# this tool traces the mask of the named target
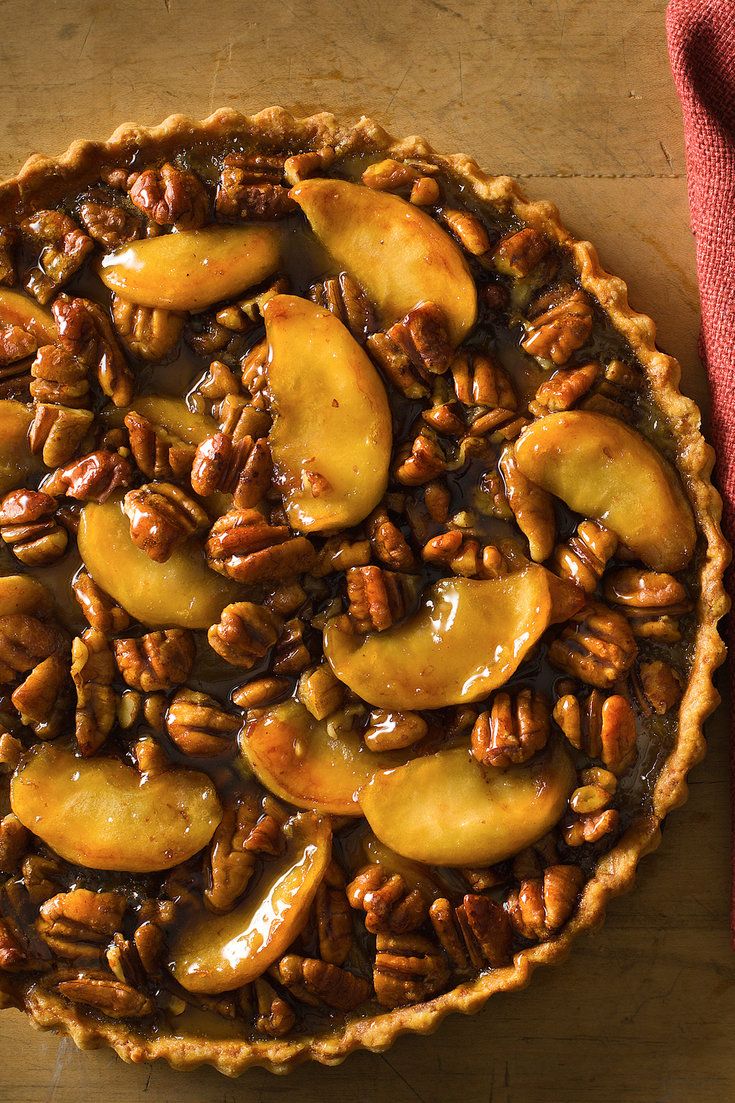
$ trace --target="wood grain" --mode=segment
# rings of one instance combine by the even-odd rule
[[[285,0],[277,4],[167,0],[146,2],[67,0],[32,8],[25,0],[6,0],[0,7],[0,174],[12,172],[31,151],[58,153],[75,137],[105,137],[118,123],[131,119],[152,124],[174,110],[202,115],[223,104],[250,111],[277,102],[304,112],[326,107],[347,118],[369,112],[397,133],[422,132],[441,150],[471,152],[484,168],[525,177],[530,194],[554,199],[573,230],[596,241],[605,263],[629,282],[633,304],[658,319],[660,344],[683,361],[685,388],[706,408],[706,384],[697,360],[698,304],[686,197],[680,115],[668,72],[663,25],[664,0],[619,0],[614,6],[578,0],[356,0],[345,6],[322,0]],[[284,1081],[258,1070],[234,1083],[207,1069],[180,1075],[163,1066],[128,1067],[106,1052],[79,1054],[68,1041],[33,1033],[19,1015],[7,1013],[0,1024],[0,1100],[4,1103],[73,1103],[100,1095],[109,1103],[151,1100],[169,1103],[252,1101],[274,1103],[294,1093],[305,1103],[341,1103],[345,1098],[396,1103],[588,1103],[723,1103],[735,1090],[735,957],[728,947],[728,809],[725,713],[709,723],[711,753],[693,775],[689,803],[669,820],[660,852],[644,861],[635,893],[614,903],[605,927],[579,944],[566,966],[537,976],[526,992],[496,999],[476,1018],[448,1020],[432,1039],[405,1038],[384,1056],[357,1054],[339,1069],[302,1068]]]

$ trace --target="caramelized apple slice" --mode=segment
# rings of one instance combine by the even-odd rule
[[[0,325],[16,325],[32,334],[40,345],[58,342],[58,331],[51,312],[42,307],[39,303],[17,291],[7,288],[0,288]]]
[[[28,442],[28,432],[32,417],[31,411],[20,402],[9,400],[0,400],[0,496],[23,484],[29,474],[40,473],[43,469],[40,458],[32,455]]]
[[[418,610],[403,622],[387,630],[364,637],[345,630],[337,620],[329,621],[324,631],[324,652],[336,676],[365,701],[384,709],[430,709],[475,701],[507,681],[550,623],[556,619],[557,581],[542,566],[530,565],[522,571],[494,580],[442,579],[425,592]]]
[[[223,608],[237,599],[242,589],[209,569],[200,541],[192,540],[178,547],[164,564],[155,562],[131,541],[129,521],[123,512],[120,499],[111,499],[104,503],[88,503],[82,511],[78,535],[78,547],[85,566],[96,583],[111,596],[133,617],[148,625],[206,628],[217,621]]]
[[[388,327],[421,302],[430,301],[441,307],[446,316],[450,337],[457,346],[474,325],[477,309],[476,289],[462,254],[452,239],[429,215],[397,196],[340,180],[312,178],[301,183],[289,192],[303,210],[315,234],[341,267],[345,267],[363,288],[378,309],[382,327]]]
[[[530,480],[561,499],[575,512],[599,521],[609,528],[632,553],[655,571],[671,572],[683,569],[691,559],[696,539],[693,516],[675,472],[659,453],[638,433],[619,420],[598,413],[574,410],[549,415],[532,422],[517,441],[515,451],[519,467]]]
[[[176,980],[190,992],[215,994],[231,990],[253,981],[284,953],[305,926],[315,894],[331,858],[331,830],[328,821],[310,813],[300,813],[286,825],[287,845],[283,856],[266,862],[259,880],[250,887],[244,901],[227,914],[216,915],[202,911],[192,917],[173,941],[170,967]]]
[[[216,226],[168,234],[131,243],[104,256],[99,265],[99,275],[107,287],[123,298],[141,305],[178,311],[203,309],[218,301],[230,298],[260,282],[277,270],[280,256],[278,233],[270,227],[254,225],[227,228]]]
[[[316,721],[301,703],[290,700],[263,711],[244,728],[240,740],[240,747],[255,775],[267,789],[295,806],[335,815],[360,816],[358,793],[370,780],[377,769],[398,765],[406,760],[407,754],[393,753],[373,753],[366,748],[358,731],[339,728],[339,714],[322,721]]]
[[[464,748],[455,748],[413,760],[393,770],[379,771],[361,794],[361,807],[376,837],[389,847],[409,859],[439,866],[485,866],[504,860],[539,839],[558,822],[575,782],[575,769],[561,743],[556,743],[542,759],[506,770],[484,770]]]
[[[110,757],[79,758],[58,744],[42,743],[34,748],[12,777],[10,795],[12,810],[21,822],[66,861],[89,868],[139,873],[169,869],[189,859],[209,842],[223,814],[216,791],[207,775],[190,769],[174,769],[149,777]]]
[[[266,304],[264,314],[269,345],[268,381],[276,415],[270,435],[271,449],[277,472],[283,483],[284,504],[292,527],[305,532],[329,532],[354,526],[370,513],[381,498],[387,484],[392,439],[390,410],[382,381],[371,362],[343,324],[332,313],[303,298],[280,294]]]

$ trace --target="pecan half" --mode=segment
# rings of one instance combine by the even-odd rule
[[[66,530],[60,526],[55,516],[56,500],[44,492],[23,489],[14,491],[4,497],[0,503],[0,537],[11,549],[16,558],[28,566],[42,566],[53,562],[65,553],[68,537]]]
[[[176,693],[166,714],[166,726],[169,736],[179,749],[187,754],[204,757],[230,753],[234,748],[234,738],[241,725],[240,719],[227,713],[214,698],[206,694],[183,688]]]
[[[107,594],[98,586],[87,572],[82,570],[72,579],[72,589],[75,597],[91,627],[95,628],[108,635],[115,634],[126,629],[131,621],[128,614]]]
[[[499,468],[502,474],[509,506],[515,517],[517,525],[528,539],[531,558],[536,562],[542,562],[549,557],[554,547],[556,524],[553,500],[549,494],[531,482],[521,471],[517,463],[513,446],[508,444],[502,451],[499,461]]]
[[[255,293],[251,293],[240,299],[228,304],[217,311],[214,319],[217,324],[234,333],[247,333],[262,323],[264,307],[272,298],[289,290],[289,284],[287,278],[279,277],[271,282],[262,290]]]
[[[53,496],[66,496],[81,501],[89,501],[104,502],[119,489],[129,486],[133,479],[133,469],[128,458],[115,452],[101,450],[89,454],[55,471],[44,483],[43,490]]]
[[[424,433],[419,433],[413,441],[408,453],[399,454],[398,461],[394,472],[396,480],[404,486],[417,486],[430,482],[447,470],[447,463],[443,452],[437,441]]]
[[[405,317],[387,330],[387,337],[404,352],[413,366],[422,372],[433,374],[442,374],[449,368],[453,352],[446,326],[446,318],[441,308],[435,304],[426,302],[419,304],[407,313]]]
[[[387,566],[400,571],[411,571],[415,566],[415,557],[405,537],[398,526],[391,520],[387,511],[379,506],[367,520],[366,525],[373,553],[378,560]]]
[[[94,961],[99,959],[102,948],[120,927],[126,907],[126,899],[120,892],[95,892],[85,889],[75,889],[69,892],[56,894],[41,905],[36,926],[38,933],[57,957],[67,960]]]
[[[367,539],[354,540],[346,537],[337,536],[327,538],[319,553],[317,563],[310,573],[317,578],[321,578],[336,572],[345,571],[354,566],[364,566],[370,563],[371,545]]]
[[[112,644],[119,670],[127,686],[144,692],[167,690],[186,681],[191,671],[195,655],[195,646],[192,634],[184,628],[174,628],[149,633],[137,638],[115,639]]]
[[[36,907],[60,891],[63,877],[61,860],[57,858],[49,858],[34,854],[29,854],[23,859],[22,870],[23,881],[30,901]]]
[[[260,659],[264,657],[277,640],[281,621],[264,606],[245,601],[231,604],[225,607],[220,615],[220,620],[209,628],[207,638],[212,649],[230,664],[245,669],[251,669]]]
[[[345,271],[338,276],[327,278],[322,282],[314,284],[309,291],[310,298],[318,305],[330,311],[349,329],[355,339],[362,343],[376,330],[376,320],[372,306],[364,291]]]
[[[270,485],[273,470],[269,445],[266,437],[254,441],[249,437],[244,437],[236,443],[224,433],[219,432],[204,440],[197,448],[191,472],[191,484],[196,493],[206,497],[218,491],[233,494],[234,506],[240,510],[255,507],[265,495]]]
[[[105,976],[82,976],[59,981],[55,987],[60,994],[73,1002],[90,1006],[109,1018],[116,1019],[140,1018],[153,1014],[156,1008],[154,1001],[125,982]]]
[[[406,581],[403,575],[388,571],[376,566],[351,568],[347,573],[347,588],[348,608],[347,612],[357,631],[361,633],[385,630],[405,615],[407,603],[407,592]]]
[[[322,720],[329,716],[341,706],[344,700],[345,687],[334,675],[328,663],[324,662],[317,666],[301,673],[297,688],[297,698],[316,720]]]
[[[154,223],[160,226],[175,226],[178,230],[196,229],[204,225],[209,216],[209,200],[203,184],[195,174],[167,162],[159,168],[149,168],[133,177],[129,192],[130,201]]]
[[[260,802],[252,791],[236,795],[225,802],[223,816],[214,834],[210,848],[208,862],[208,883],[204,893],[205,902],[212,912],[224,913],[232,909],[247,887],[256,866],[256,852],[247,845],[261,813]]]
[[[664,715],[676,706],[682,697],[682,678],[670,664],[661,660],[653,660],[648,662],[641,663],[638,672],[643,695],[650,708],[659,715]]]
[[[67,661],[58,654],[54,654],[45,659],[32,669],[25,679],[12,693],[11,700],[21,717],[23,723],[31,727],[39,739],[53,738],[58,735],[65,720],[66,696],[63,692],[69,671]]]
[[[673,575],[631,567],[612,572],[605,580],[604,593],[607,600],[625,614],[634,636],[666,643],[675,643],[681,639],[679,619],[692,611],[693,605],[684,586]]]
[[[23,613],[10,613],[0,616],[0,684],[6,684],[13,681],[17,675],[25,673],[59,650],[63,641],[63,635],[55,626],[45,623],[35,616]]]
[[[455,356],[451,365],[451,371],[455,393],[458,401],[470,409],[477,407],[500,411],[504,414],[514,414],[517,409],[517,399],[510,379],[505,371],[487,354],[474,351],[462,352]]]
[[[421,1002],[438,993],[448,983],[449,971],[445,959],[438,947],[423,936],[416,934],[399,935],[380,933],[377,937],[373,980],[376,997],[382,1006],[393,1008]]]
[[[5,367],[34,355],[38,347],[36,338],[29,332],[18,325],[10,324],[0,325],[0,367]]]
[[[181,338],[184,324],[184,314],[159,308],[144,306],[130,302],[113,294],[112,299],[112,318],[117,332],[126,348],[135,356],[146,361],[159,362],[173,354]]]
[[[560,369],[540,385],[529,408],[535,416],[543,416],[548,413],[568,410],[591,389],[601,371],[599,363],[591,362],[579,367],[568,369]]]
[[[140,217],[118,205],[87,199],[80,204],[79,217],[89,236],[108,250],[113,250],[140,237],[143,229]]]
[[[205,546],[210,568],[239,582],[275,581],[308,572],[314,564],[317,556],[314,547],[306,537],[292,535],[287,525],[271,525],[257,510],[232,510],[216,520]]]
[[[346,891],[348,900],[353,909],[365,911],[365,926],[370,933],[387,932],[402,934],[417,930],[425,922],[428,910],[428,899],[418,887],[409,890],[401,874],[391,874],[380,864],[371,864],[361,869],[347,887]]]
[[[545,746],[549,738],[551,714],[550,706],[543,695],[529,688],[525,688],[512,695],[506,692],[495,693],[490,710],[480,713],[473,727],[471,739],[472,754],[482,765],[502,769],[525,762]]]
[[[545,298],[543,305],[533,317],[524,323],[526,335],[521,344],[524,350],[541,361],[559,366],[566,363],[574,351],[582,347],[589,337],[592,330],[593,316],[591,303],[585,291],[563,288]]]
[[[278,995],[269,983],[261,977],[255,980],[255,989],[257,1004],[257,1015],[255,1025],[258,1030],[273,1037],[281,1037],[289,1033],[296,1021],[295,1013],[288,1003]]]
[[[232,701],[238,707],[245,710],[252,708],[265,707],[282,699],[290,692],[292,685],[289,678],[274,676],[266,676],[246,683],[232,691]]]
[[[336,965],[317,959],[301,957],[295,954],[288,954],[280,960],[274,968],[274,973],[280,983],[293,992],[296,996],[311,1002],[315,1001],[338,1010],[347,1011],[354,1009],[371,997],[373,988],[368,981]]]
[[[289,188],[280,183],[283,177],[284,159],[260,155],[233,153],[225,156],[217,189],[215,205],[217,217],[223,220],[271,220],[285,217],[297,208],[295,201],[289,196]]]
[[[606,836],[618,830],[620,822],[620,813],[615,809],[606,809],[602,811],[568,816],[562,824],[562,832],[566,845],[572,847],[595,843]]]
[[[594,592],[609,560],[616,552],[618,544],[617,537],[597,521],[585,520],[579,524],[575,533],[569,540],[555,547],[550,564],[550,569],[563,578],[567,578],[577,584],[587,593]]]
[[[273,651],[271,663],[274,673],[281,675],[299,675],[309,666],[313,663],[312,653],[303,638],[305,625],[301,618],[294,618],[286,622]]]
[[[385,191],[395,191],[412,186],[420,175],[419,171],[413,166],[402,161],[398,161],[392,158],[386,158],[368,166],[361,175],[361,180],[364,185],[374,190]]]
[[[589,694],[585,707],[573,694],[567,694],[559,698],[553,712],[554,719],[574,747],[586,753],[589,757],[601,759],[607,768],[617,776],[621,776],[635,760],[637,737],[635,716],[627,698],[616,694],[607,696],[596,688]]]
[[[427,397],[429,393],[428,376],[423,370],[415,366],[406,352],[385,333],[379,332],[370,335],[367,340],[367,348],[372,358],[393,386],[408,398],[419,399]]]
[[[490,250],[490,240],[487,230],[477,215],[465,210],[444,207],[439,213],[439,221],[444,224],[467,252],[475,256],[481,256]]]
[[[94,248],[94,243],[77,225],[70,217],[60,210],[40,210],[20,223],[21,233],[27,242],[41,248],[37,266],[28,273],[25,283],[26,288],[43,304],[48,303],[56,290],[71,278]]]
[[[54,468],[69,461],[76,453],[84,438],[91,429],[94,418],[92,411],[84,409],[70,408],[60,404],[38,402],[34,403],[34,417],[29,429],[29,446],[33,454],[41,454],[43,462],[48,468]]]
[[[376,752],[395,750],[411,746],[423,739],[428,732],[428,724],[420,714],[412,712],[373,710],[370,714],[368,726],[364,733],[364,741],[369,750]]]
[[[627,621],[623,615],[596,601],[589,601],[584,607],[573,614],[560,633],[549,646],[548,659],[552,664],[566,673],[598,688],[609,688],[629,670],[636,658],[637,646]]]
[[[137,466],[144,475],[155,480],[184,479],[189,477],[196,449],[194,445],[189,445],[161,426],[154,424],[136,411],[130,411],[125,417],[124,423],[128,431],[130,450]]]
[[[314,909],[321,959],[333,965],[342,965],[349,955],[353,940],[352,913],[346,893],[345,879],[337,863],[333,860],[330,864],[319,886],[315,899]]]
[[[512,929],[509,917],[500,904],[485,896],[469,894],[464,896],[462,904],[455,907],[445,898],[435,899],[429,910],[429,917],[437,937],[455,970],[462,972],[484,969],[488,964],[495,968],[508,964],[511,958]]]
[[[553,865],[545,870],[542,878],[533,878],[522,881],[517,890],[512,890],[506,901],[505,906],[515,930],[524,938],[534,941],[548,939],[565,924],[574,909],[584,877],[581,867],[570,865]]]
[[[65,349],[55,345],[44,345],[39,348],[31,367],[30,393],[34,401],[54,404],[71,408],[81,408],[89,405],[90,395],[89,374],[87,365]]]
[[[165,482],[152,482],[125,494],[123,508],[130,521],[130,534],[132,542],[156,562],[166,562],[171,556],[175,549],[193,535],[203,531],[208,527],[209,519],[205,511],[196,501],[175,485]]]
[[[328,145],[316,150],[293,155],[285,160],[283,168],[284,177],[290,184],[295,185],[303,180],[316,175],[322,175],[334,162],[336,155],[334,147]]]
[[[111,322],[100,306],[88,299],[61,294],[53,303],[52,310],[59,334],[60,343],[67,352],[95,371],[102,391],[116,406],[123,407],[129,405],[133,397],[134,380],[123,353],[118,344]]]
[[[524,227],[523,229],[503,237],[492,252],[493,265],[500,273],[520,279],[527,277],[546,255],[550,248],[549,242],[536,230],[531,227]]]
[[[77,699],[75,722],[75,732],[78,745],[83,755],[91,755],[104,743],[115,722],[117,702],[112,684],[116,672],[114,656],[105,636],[98,628],[88,628],[82,636],[73,639],[71,675],[76,689]]]

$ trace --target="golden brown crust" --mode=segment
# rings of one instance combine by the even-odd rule
[[[366,117],[346,128],[327,112],[298,120],[281,108],[271,108],[252,117],[225,108],[200,121],[175,114],[153,129],[124,123],[107,142],[74,142],[58,160],[36,155],[27,160],[18,176],[0,185],[0,222],[17,219],[29,210],[58,201],[64,193],[99,179],[100,171],[125,162],[133,153],[159,159],[179,147],[235,140],[265,149],[297,151],[332,145],[340,156],[378,150],[398,160],[410,157],[426,158],[461,180],[480,200],[512,214],[554,240],[569,253],[578,269],[582,286],[596,298],[618,331],[626,338],[646,372],[656,402],[667,419],[677,446],[677,462],[706,545],[697,566],[700,590],[690,679],[680,706],[677,741],[660,772],[653,795],[652,810],[640,816],[598,864],[593,878],[586,884],[577,912],[557,937],[516,954],[512,964],[462,984],[428,1002],[366,1018],[357,1018],[329,1032],[283,1040],[255,1040],[186,1038],[178,1031],[146,1036],[123,1024],[100,1020],[37,986],[24,994],[14,991],[10,976],[0,979],[0,1004],[24,1007],[36,1027],[66,1032],[81,1049],[110,1045],[124,1060],[137,1063],[163,1057],[175,1068],[190,1069],[205,1063],[232,1077],[255,1065],[281,1073],[308,1059],[335,1065],[357,1048],[384,1051],[401,1032],[431,1033],[451,1010],[469,1014],[479,1009],[493,993],[525,987],[537,965],[561,962],[579,933],[602,923],[608,900],[632,887],[638,860],[658,846],[662,818],[687,799],[686,775],[706,751],[702,725],[720,700],[711,677],[726,655],[716,624],[730,606],[721,581],[731,553],[720,529],[721,501],[710,480],[715,455],[700,433],[700,413],[694,402],[679,392],[679,362],[655,348],[655,323],[629,307],[625,282],[603,270],[593,244],[575,240],[561,224],[556,208],[550,203],[528,200],[510,177],[489,177],[468,156],[440,156],[420,137],[396,140]]]

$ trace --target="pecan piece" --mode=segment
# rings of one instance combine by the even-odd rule
[[[149,478],[158,480],[185,479],[189,477],[196,449],[194,445],[189,445],[161,426],[155,425],[146,418],[135,411],[130,411],[125,417],[124,423],[128,432],[130,448],[133,458],[140,471]]]
[[[618,544],[617,537],[597,521],[585,520],[579,524],[575,533],[567,542],[557,545],[551,558],[550,569],[560,576],[574,582],[587,593],[594,592],[609,560],[616,552]]]
[[[299,997],[343,1011],[350,1011],[369,999],[372,994],[372,987],[368,981],[336,965],[317,959],[301,957],[295,954],[288,954],[280,960],[274,968],[274,973],[281,984]]]
[[[437,937],[456,971],[480,970],[489,965],[495,968],[508,964],[511,958],[512,929],[509,917],[500,904],[485,896],[469,894],[464,896],[462,904],[454,908],[446,898],[435,899],[429,910],[429,917]]]
[[[291,185],[295,185],[303,180],[316,175],[320,175],[333,164],[336,156],[334,146],[322,146],[319,150],[300,153],[286,158],[283,168],[283,176]]]
[[[13,813],[9,813],[0,820],[0,871],[9,874],[18,870],[31,837],[30,833]]]
[[[521,471],[517,463],[513,446],[508,444],[502,451],[499,461],[499,467],[502,474],[509,506],[515,517],[517,525],[528,539],[531,558],[536,562],[542,562],[549,557],[554,547],[556,524],[553,500],[549,494],[531,482]]]
[[[304,669],[312,664],[313,660],[310,649],[304,641],[303,636],[305,624],[300,618],[294,618],[286,622],[272,654],[272,668],[275,673],[281,675],[299,675]]]
[[[233,153],[225,156],[217,190],[215,204],[217,217],[222,220],[272,220],[285,217],[298,208],[289,194],[289,189],[279,182],[283,177],[284,159],[251,154]]]
[[[637,646],[627,620],[623,615],[596,601],[588,601],[584,607],[573,614],[558,636],[549,646],[548,659],[552,664],[566,673],[598,688],[609,688],[629,670],[636,658]]]
[[[554,719],[575,748],[586,753],[589,757],[601,759],[607,768],[617,776],[621,776],[635,760],[637,737],[635,715],[626,697],[617,694],[608,696],[596,689],[589,694],[584,710],[577,697],[571,694],[564,695],[558,700],[553,712]]]
[[[95,370],[99,384],[104,394],[118,407],[128,406],[133,398],[134,380],[122,351],[117,342],[111,322],[100,306],[89,299],[68,296],[62,294],[53,302],[52,311],[58,328],[60,343],[65,350],[88,367]]]
[[[682,679],[675,669],[668,663],[661,660],[654,660],[640,664],[638,673],[644,697],[649,706],[659,715],[664,715],[677,705],[682,695]]]
[[[206,694],[183,688],[176,693],[166,714],[166,728],[171,739],[180,750],[187,754],[204,757],[229,753],[234,749],[233,739],[241,725],[240,719],[227,713],[214,698]]]
[[[385,333],[379,332],[370,335],[367,340],[368,351],[375,362],[395,388],[408,398],[419,399],[427,397],[429,393],[426,373],[412,364],[408,354]]]
[[[116,490],[129,486],[133,478],[132,466],[126,457],[114,452],[100,450],[89,454],[55,471],[44,483],[43,489],[47,493],[56,497],[64,495],[80,501],[88,501],[105,502]]]
[[[482,765],[502,769],[525,762],[545,746],[549,738],[551,714],[549,704],[544,696],[529,688],[525,688],[512,695],[506,692],[495,693],[490,710],[481,712],[474,725],[471,738],[472,754]]]
[[[35,401],[73,408],[81,408],[89,405],[90,393],[88,366],[65,349],[55,345],[45,345],[39,348],[31,367],[30,394]]]
[[[469,254],[479,257],[490,250],[490,240],[487,230],[479,218],[467,210],[444,207],[439,213],[439,219]]]
[[[521,343],[524,350],[544,363],[550,363],[558,366],[566,363],[574,351],[582,347],[589,337],[592,330],[593,318],[592,307],[588,296],[581,290],[562,288],[546,298],[540,311],[524,323],[526,335]]]
[[[425,922],[428,910],[428,899],[418,887],[409,890],[401,874],[391,874],[380,864],[372,864],[361,869],[346,888],[347,897],[352,909],[365,911],[365,926],[370,933],[387,932],[402,934],[417,930]]]
[[[143,229],[140,217],[118,205],[87,199],[80,204],[79,217],[89,236],[108,250],[114,250],[140,237]]]
[[[153,1014],[156,1008],[154,1000],[122,981],[113,978],[82,975],[76,978],[66,979],[58,982],[55,987],[60,994],[73,1002],[88,1005],[109,1018],[116,1019],[140,1018]]]
[[[120,927],[126,907],[126,898],[118,892],[104,892],[96,893],[86,889],[76,889],[55,895],[41,905],[36,926],[38,933],[57,957],[67,960],[99,961],[102,948]]]
[[[401,749],[413,745],[423,739],[428,732],[428,724],[419,713],[381,710],[371,710],[368,727],[363,736],[365,744],[371,751],[378,752]]]
[[[527,277],[546,255],[551,245],[541,233],[531,227],[525,227],[521,230],[505,236],[494,249],[492,255],[493,264],[499,273],[519,279]]]
[[[6,367],[34,355],[38,347],[36,338],[17,324],[0,325],[0,367]]]
[[[243,710],[268,706],[284,698],[291,689],[291,682],[287,677],[270,676],[256,679],[246,683],[232,691],[231,697],[234,704]]]
[[[327,278],[322,282],[314,284],[310,289],[309,296],[318,305],[328,310],[335,315],[359,342],[363,343],[376,329],[375,315],[371,304],[363,290],[345,271],[338,276]]]
[[[28,955],[27,942],[13,921],[8,918],[0,918],[0,970],[5,971],[23,970],[28,968]]]
[[[569,816],[562,825],[562,831],[565,843],[570,847],[574,847],[589,843],[594,843],[617,830],[620,823],[620,813],[615,809],[606,809],[599,812],[592,812],[577,816]]]
[[[195,646],[192,634],[184,628],[174,628],[149,633],[137,638],[115,639],[112,644],[118,667],[124,680],[131,688],[146,692],[167,690],[186,681],[191,671],[195,655]]]
[[[447,463],[442,449],[434,439],[421,432],[413,441],[407,454],[399,454],[398,461],[394,472],[396,480],[404,486],[417,486],[430,482],[447,470]]]
[[[382,563],[396,570],[403,571],[411,571],[415,566],[415,560],[414,555],[405,537],[399,528],[390,518],[386,509],[379,507],[369,517],[366,524],[372,550],[376,558]]]
[[[617,788],[617,780],[614,774],[598,766],[582,771],[579,779],[581,783],[572,793],[569,800],[569,812],[562,824],[562,831],[565,843],[571,848],[588,843],[594,843],[618,828],[620,820],[619,811],[608,808]]]
[[[319,553],[317,563],[310,573],[317,578],[321,578],[333,573],[341,571],[346,571],[351,567],[368,565],[370,561],[371,545],[367,539],[353,540],[345,537],[335,536],[327,539]]]
[[[328,663],[324,662],[317,666],[301,673],[297,688],[297,698],[316,720],[322,720],[329,716],[342,705],[345,693],[345,687],[334,675]]]
[[[576,865],[553,865],[545,870],[542,878],[533,878],[522,881],[517,890],[512,890],[506,901],[505,906],[515,930],[524,938],[535,941],[548,939],[560,929],[569,918],[575,906],[584,878],[583,871]]]
[[[308,539],[302,536],[292,536],[288,525],[272,525],[256,510],[232,510],[216,520],[210,532],[206,545],[207,558],[212,569],[239,582],[275,581],[308,572],[315,563],[317,556],[314,547]]]
[[[348,614],[358,632],[363,633],[385,630],[405,615],[407,603],[407,588],[404,576],[375,566],[351,568],[347,573],[347,582]]]
[[[600,374],[600,365],[596,362],[592,362],[575,368],[558,370],[540,385],[529,408],[535,416],[543,416],[548,413],[568,410],[590,390]]]
[[[31,854],[23,859],[22,870],[23,881],[30,901],[36,907],[60,891],[62,886],[62,868],[60,859],[43,857],[39,855]]]
[[[13,692],[11,696],[12,703],[19,713],[24,724],[31,726],[38,738],[43,739],[53,738],[59,734],[64,719],[66,700],[62,693],[68,676],[67,662],[57,653],[45,659],[31,670],[25,679]]]
[[[206,497],[218,491],[233,494],[234,506],[240,510],[255,507],[265,495],[270,485],[273,470],[269,445],[266,437],[254,441],[249,437],[244,437],[236,443],[224,433],[219,432],[204,440],[197,448],[191,471],[191,484],[196,493]]]
[[[361,183],[374,190],[387,191],[396,191],[413,185],[420,175],[419,171],[412,165],[389,157],[368,166],[361,175]]]
[[[107,594],[98,586],[86,571],[82,570],[72,579],[72,588],[75,597],[91,627],[95,628],[108,635],[115,634],[125,630],[131,622],[128,614]]]
[[[69,408],[60,404],[38,402],[34,403],[34,417],[29,429],[29,446],[33,454],[41,454],[43,462],[48,468],[54,468],[69,461],[73,457],[92,426],[94,418],[92,411],[78,408]]]
[[[231,910],[245,891],[255,869],[256,853],[248,844],[261,813],[260,804],[253,791],[236,795],[225,802],[223,817],[213,836],[208,859],[208,884],[204,894],[205,903],[213,912],[224,913]]]
[[[16,558],[27,566],[43,566],[53,562],[65,553],[68,537],[66,530],[59,525],[55,517],[56,505],[55,499],[43,492],[23,489],[14,491],[4,497],[0,503],[0,537],[11,549]]]
[[[383,1006],[393,1008],[421,1002],[438,993],[448,983],[449,971],[443,955],[435,945],[427,939],[417,934],[399,935],[379,933],[376,940],[376,954],[373,977],[375,993],[379,1003]]]
[[[352,915],[350,905],[346,893],[345,879],[337,863],[333,860],[330,864],[317,890],[314,907],[319,945],[319,954],[324,961],[337,966],[342,965],[349,955],[353,940]]]
[[[210,646],[229,664],[248,670],[264,657],[276,641],[281,621],[264,606],[245,601],[232,604],[225,607],[220,615],[220,620],[209,628],[207,636]]]
[[[37,268],[32,269],[27,276],[24,286],[43,304],[48,303],[56,290],[71,278],[94,248],[92,239],[84,234],[69,216],[59,210],[41,210],[21,222],[21,233],[27,241],[41,249]]]
[[[144,306],[127,301],[113,294],[112,299],[112,316],[115,328],[125,346],[131,354],[146,361],[160,362],[172,355],[180,341],[184,324],[184,314],[159,308]]]
[[[203,184],[195,174],[167,162],[159,168],[149,168],[128,180],[130,201],[151,221],[160,226],[175,226],[178,230],[197,229],[204,225],[209,216],[209,200]]]
[[[634,636],[645,639],[651,639],[664,643],[676,643],[682,638],[678,620],[692,611],[693,605],[684,586],[670,574],[631,567],[618,570],[610,574],[605,581],[604,593],[607,600],[625,614]]]
[[[256,1028],[260,1031],[273,1037],[281,1037],[289,1033],[296,1021],[295,1013],[288,1003],[278,995],[269,983],[261,977],[255,980],[255,989],[257,1004]]]
[[[75,732],[78,745],[83,755],[91,755],[103,744],[112,728],[116,717],[116,696],[112,685],[115,675],[115,659],[105,636],[98,628],[88,628],[82,636],[73,639],[71,676],[76,689],[77,699],[75,722]]]
[[[442,374],[449,368],[453,352],[446,326],[446,318],[441,308],[435,304],[426,302],[419,304],[407,313],[405,317],[387,330],[386,336],[404,352],[416,369],[423,373]]]
[[[64,638],[59,630],[53,626],[45,623],[36,617],[25,613],[10,613],[0,616],[0,684],[6,684],[13,681],[17,675],[27,672],[60,649]]]
[[[509,566],[500,550],[493,545],[482,546],[477,539],[466,537],[459,529],[452,529],[429,540],[422,549],[422,559],[431,564],[449,567],[456,575],[472,578],[494,578],[509,573]]]
[[[167,562],[176,548],[193,535],[205,531],[210,521],[205,511],[196,501],[175,485],[165,482],[152,482],[125,494],[123,508],[130,521],[130,534],[132,542],[156,562]]]

